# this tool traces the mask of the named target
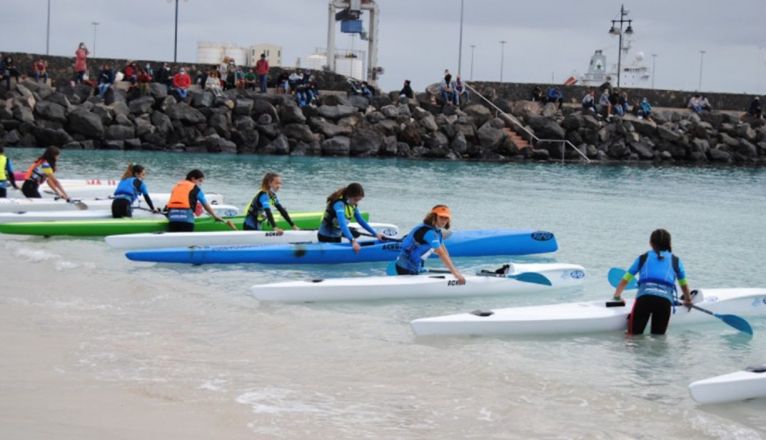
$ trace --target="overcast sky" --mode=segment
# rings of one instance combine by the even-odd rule
[[[702,72],[702,90],[766,94],[766,0],[644,0],[624,2],[634,29],[634,48],[643,52],[651,68],[651,54],[656,54],[656,88],[694,90],[698,87],[700,71],[700,50],[705,50]],[[465,0],[465,7],[462,73],[465,80],[471,77],[471,44],[475,45],[473,79],[498,81],[500,73],[500,40],[506,40],[503,80],[521,82],[561,82],[574,73],[584,73],[594,49],[604,49],[610,64],[616,61],[618,38],[608,34],[612,19],[619,18],[620,2],[601,0],[549,0],[527,1],[501,0]],[[179,60],[195,62],[197,41],[229,42],[245,46],[268,41],[283,46],[283,64],[290,65],[327,44],[327,0],[181,0],[179,19]],[[80,40],[93,47],[94,29],[90,22],[97,22],[96,56],[121,58],[173,60],[174,0],[52,0],[51,55],[72,55]],[[384,89],[398,89],[404,78],[411,79],[417,91],[439,79],[445,67],[457,73],[460,0],[378,0],[381,10],[379,64],[386,69],[380,81]],[[45,53],[46,15],[48,0],[0,0],[0,50]],[[337,34],[338,49],[361,48],[361,41]]]

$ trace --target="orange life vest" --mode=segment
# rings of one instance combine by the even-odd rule
[[[39,159],[32,164],[25,173],[24,178],[26,180],[32,180],[40,184],[44,183],[47,177],[42,170],[37,169],[42,165],[42,163],[46,161],[43,159]]]
[[[197,194],[199,189],[195,183],[187,180],[184,180],[177,183],[172,190],[167,206],[170,209],[195,209],[197,204]]]

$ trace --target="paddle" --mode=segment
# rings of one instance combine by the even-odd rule
[[[72,199],[66,199],[66,203],[72,204],[81,210],[86,210],[88,209],[88,205],[81,201],[82,200]],[[58,200],[63,199],[59,196],[57,196],[53,198],[55,199],[53,200]]]
[[[753,330],[749,323],[744,319],[736,315],[724,314],[718,314],[693,304],[690,307],[719,319],[728,325],[740,331],[749,335],[753,335]],[[624,269],[614,267],[610,269],[608,278],[610,283],[613,287],[617,287],[617,286],[626,272]],[[626,288],[627,289],[637,288],[637,284],[630,282]]]
[[[385,241],[402,242],[404,238],[399,238],[391,237],[384,235],[383,237]],[[354,228],[350,228],[355,230],[360,236],[363,236],[377,238],[377,236],[364,232],[362,232]]]
[[[150,212],[154,214],[161,215],[165,215],[163,212],[159,211],[155,211],[151,209],[139,206],[135,206],[137,207],[133,207],[132,209]]]

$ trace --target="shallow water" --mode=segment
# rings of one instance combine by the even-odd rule
[[[757,334],[748,340],[720,323],[671,330],[667,336],[627,338],[620,334],[576,335],[557,337],[416,339],[407,325],[414,318],[476,309],[607,298],[611,293],[605,274],[613,266],[626,267],[647,248],[650,231],[660,226],[672,231],[674,250],[684,260],[692,287],[764,287],[762,267],[766,210],[766,171],[755,169],[506,164],[149,153],[64,151],[58,175],[63,178],[116,178],[129,160],[147,165],[149,190],[164,193],[192,167],[202,168],[208,176],[203,189],[224,194],[225,202],[243,206],[253,196],[264,172],[275,169],[285,177],[280,199],[292,211],[322,209],[324,197],[347,181],[362,181],[368,197],[361,203],[373,220],[395,223],[405,230],[417,224],[432,205],[445,202],[453,208],[453,228],[531,227],[555,231],[561,250],[554,254],[521,258],[515,261],[582,263],[590,274],[582,290],[538,295],[423,301],[290,305],[260,304],[248,295],[249,285],[287,279],[383,274],[382,265],[275,267],[252,265],[191,267],[132,263],[97,239],[50,239],[0,236],[0,336],[7,354],[0,358],[0,438],[205,438],[663,438],[760,438],[766,434],[766,400],[701,407],[688,397],[688,382],[766,362],[766,320],[750,320]],[[466,272],[501,265],[504,258],[457,259]],[[8,154],[21,169],[40,150],[8,149]]]

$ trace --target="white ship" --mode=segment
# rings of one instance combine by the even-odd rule
[[[649,87],[651,82],[651,69],[646,63],[644,52],[638,51],[631,54],[631,40],[627,38],[622,48],[622,59],[620,69],[622,73],[620,80],[620,87]],[[591,58],[587,72],[580,76],[575,75],[577,85],[596,86],[603,84],[609,78],[613,85],[617,86],[617,63],[608,66],[606,54],[600,49],[595,51]]]

